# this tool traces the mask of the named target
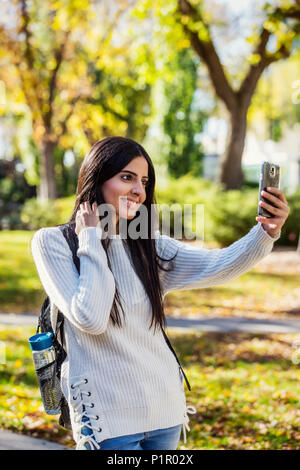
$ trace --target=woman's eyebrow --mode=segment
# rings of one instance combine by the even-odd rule
[[[135,176],[139,176],[137,174],[129,170],[123,170],[120,172],[127,172],[133,174]],[[149,179],[149,177],[147,176],[143,176],[143,178],[145,178]]]

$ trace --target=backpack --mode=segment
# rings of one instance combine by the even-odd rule
[[[58,379],[59,385],[60,387],[61,367],[63,362],[67,356],[66,350],[64,348],[64,316],[62,312],[58,310],[57,321],[54,333],[51,323],[50,314],[50,298],[47,296],[44,301],[40,311],[36,333],[43,332],[53,332],[53,344],[55,351],[55,366],[54,370]],[[78,245],[78,238],[75,232],[75,223],[67,223],[59,226],[67,242],[72,253],[73,261],[80,275],[80,261],[77,255]],[[61,412],[59,419],[59,424],[63,427],[69,430],[72,430],[68,403],[62,391],[61,392],[60,408]],[[174,350],[163,328],[162,329],[163,334],[168,345],[175,357],[189,390],[191,390],[191,387]],[[58,339],[58,332],[60,335],[60,342]]]

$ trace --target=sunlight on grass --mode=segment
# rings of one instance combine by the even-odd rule
[[[35,265],[29,249],[30,245],[30,241],[34,233],[29,231],[0,231],[0,298],[1,312],[28,312],[37,313],[40,309],[45,294],[37,273]]]
[[[191,392],[186,388],[187,405],[194,405],[198,412],[194,415],[190,415],[190,431],[187,435],[187,444],[181,439],[177,449],[300,449],[300,406],[299,402],[300,386],[300,366],[292,363],[293,343],[300,340],[300,334],[284,334],[258,335],[242,333],[194,333],[182,334],[172,331],[166,331],[180,359],[191,386]],[[0,427],[47,439],[67,445],[74,446],[71,432],[65,430],[58,425],[58,416],[47,416],[43,409],[29,345],[28,339],[36,330],[28,327],[8,327],[0,326],[0,340],[6,344],[6,364],[0,365]]]
[[[300,368],[290,360],[294,350],[292,346],[295,341],[300,339],[300,334],[286,335],[282,334],[262,335],[254,335],[242,333],[195,333],[183,335],[178,333],[168,332],[182,361],[184,369],[190,382],[192,390],[186,391],[187,403],[196,406],[197,414],[191,416],[188,445],[179,445],[180,449],[300,449],[300,406],[299,402],[300,384]]]

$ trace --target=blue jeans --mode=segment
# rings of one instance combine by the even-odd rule
[[[181,429],[182,425],[180,424],[175,426],[167,428],[134,434],[120,436],[104,440],[99,443],[100,450],[176,450],[180,439]],[[91,428],[83,426],[81,432],[82,436],[89,436],[93,437]],[[91,447],[89,443],[84,443],[86,450],[91,450]],[[81,421],[85,422],[89,421],[85,415]]]
[[[102,441],[99,445],[101,450],[176,450],[180,439],[181,428],[181,424],[172,427],[145,432],[130,435],[120,436]]]

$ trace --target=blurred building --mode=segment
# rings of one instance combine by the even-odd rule
[[[300,186],[300,133],[297,125],[290,129],[286,129],[282,138],[279,142],[268,140],[261,140],[254,131],[249,130],[247,134],[244,151],[242,159],[242,168],[246,180],[250,182],[255,182],[259,183],[261,165],[265,160],[281,166],[281,175],[280,188],[284,190],[287,194],[293,194]],[[217,172],[220,162],[220,157],[225,148],[226,132],[217,132],[217,134],[208,132],[201,140],[204,150],[204,169],[203,178],[216,181]]]

